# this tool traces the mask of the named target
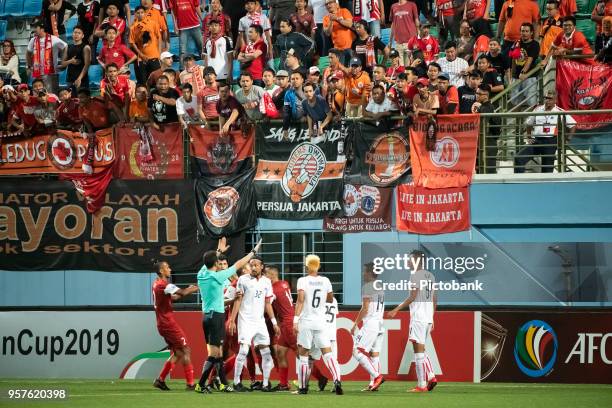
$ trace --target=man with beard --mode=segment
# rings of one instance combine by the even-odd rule
[[[178,118],[176,108],[176,101],[180,95],[176,90],[169,87],[169,81],[167,76],[163,75],[158,78],[156,89],[152,90],[150,95],[148,104],[154,121],[154,125],[158,130],[160,124],[164,124],[178,122]]]

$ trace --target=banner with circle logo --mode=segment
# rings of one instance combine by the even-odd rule
[[[323,223],[323,229],[327,231],[346,233],[386,231],[390,231],[392,219],[391,210],[393,189],[389,188],[377,187],[365,185],[355,185],[346,183],[344,187],[344,217],[326,217]]]
[[[115,177],[123,179],[183,179],[183,158],[184,154],[182,129],[178,123],[164,125],[159,131],[152,127],[143,128],[148,134],[132,126],[115,126],[117,148],[117,152],[120,159],[115,167]]]
[[[436,116],[437,126],[437,136],[434,150],[430,151],[426,149],[426,137],[429,126],[426,119],[418,119],[410,128],[410,153],[414,183],[418,186],[429,188],[439,188],[464,187],[470,184],[475,167],[480,119],[479,114],[462,114],[460,115],[440,115]]]
[[[81,133],[63,130],[57,130],[55,134],[40,135],[24,138],[12,139],[10,143],[0,143],[0,158],[3,162],[0,166],[0,175],[37,174],[84,174],[82,169],[83,159],[87,156],[88,140]],[[95,173],[100,172],[113,164],[116,156],[112,129],[104,129],[96,132],[96,142],[93,167]]]
[[[258,215],[262,218],[298,220],[307,219],[321,219],[327,216],[334,217],[342,215],[343,177],[345,164],[342,147],[339,142],[344,140],[338,127],[333,127],[326,131],[319,143],[313,143],[307,135],[303,138],[304,128],[300,126],[289,129],[289,140],[277,139],[274,127],[258,125],[259,160],[254,183]]]
[[[199,234],[211,237],[221,237],[235,234],[255,226],[257,219],[257,211],[253,186],[254,168],[232,177],[202,177],[197,179],[195,183],[195,190],[197,214],[199,225]]]
[[[355,123],[353,134],[354,155],[348,180],[357,184],[385,187],[394,186],[401,182],[410,169],[410,147],[405,128],[400,128],[387,131],[368,123]]]

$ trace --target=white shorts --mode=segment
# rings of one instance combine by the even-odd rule
[[[418,321],[411,321],[409,329],[409,341],[419,344],[425,344],[430,332],[432,324]]]
[[[356,348],[362,349],[366,352],[375,352],[379,353],[381,349],[383,339],[384,331],[377,327],[367,326],[363,326],[354,338],[354,343]]]
[[[314,360],[318,360],[322,358],[322,353],[320,349],[311,349],[309,353],[310,357]],[[338,350],[337,345],[337,341],[335,340],[330,340],[330,345],[332,352],[332,354],[337,361]]]
[[[317,330],[306,327],[302,327],[300,324],[298,328],[299,329],[297,337],[297,344],[302,347],[309,350],[324,348],[330,347],[330,340],[326,330]]]
[[[242,321],[239,317],[237,326],[238,332],[238,342],[250,345],[252,342],[254,346],[260,345],[270,345],[270,338],[268,332],[267,327],[264,320],[256,323]]]

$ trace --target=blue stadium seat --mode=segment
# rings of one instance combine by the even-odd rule
[[[168,28],[168,32],[172,35],[174,31],[174,21],[171,13],[168,13],[166,17],[167,24]]]
[[[72,36],[72,32],[74,28],[78,23],[78,18],[76,15],[65,21],[66,35],[69,44],[73,44]]]
[[[240,75],[241,70],[240,67],[240,62],[237,60],[233,60],[233,66],[232,75],[234,79],[238,79]]]
[[[180,52],[179,39],[178,37],[171,37],[170,40],[169,52],[173,54],[178,57],[180,56]]]
[[[67,86],[66,80],[67,74],[67,69],[63,69],[65,70],[60,71],[59,76],[59,84],[60,88],[63,87]]]
[[[386,45],[390,45],[389,43],[391,30],[390,28],[386,28],[381,30],[381,36],[380,40]]]
[[[131,0],[129,1],[130,5],[130,9],[133,11],[137,6],[141,5],[141,0]]]
[[[0,0],[0,17],[4,17],[5,16],[4,13],[5,4],[6,0]]]
[[[29,17],[35,17],[40,15],[42,8],[42,0],[24,0],[26,1],[22,1],[23,5],[23,12],[22,16]],[[12,0],[6,0],[8,1],[6,2],[10,1]]]
[[[24,0],[4,0],[4,6],[2,14],[3,16],[20,17],[24,16]],[[37,11],[37,15],[40,15],[41,7],[41,3],[40,3]]]
[[[96,65],[90,65],[88,72],[89,79],[90,83],[90,87],[91,86],[95,88],[99,88],[99,85],[103,77],[103,71],[102,67],[98,64]]]
[[[5,38],[7,27],[7,20],[0,20],[0,40],[5,40]]]

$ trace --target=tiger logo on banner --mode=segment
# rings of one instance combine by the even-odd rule
[[[210,223],[219,228],[223,228],[229,224],[236,209],[240,195],[236,189],[230,186],[225,186],[217,189],[208,194],[208,198],[203,208],[203,212]]]

